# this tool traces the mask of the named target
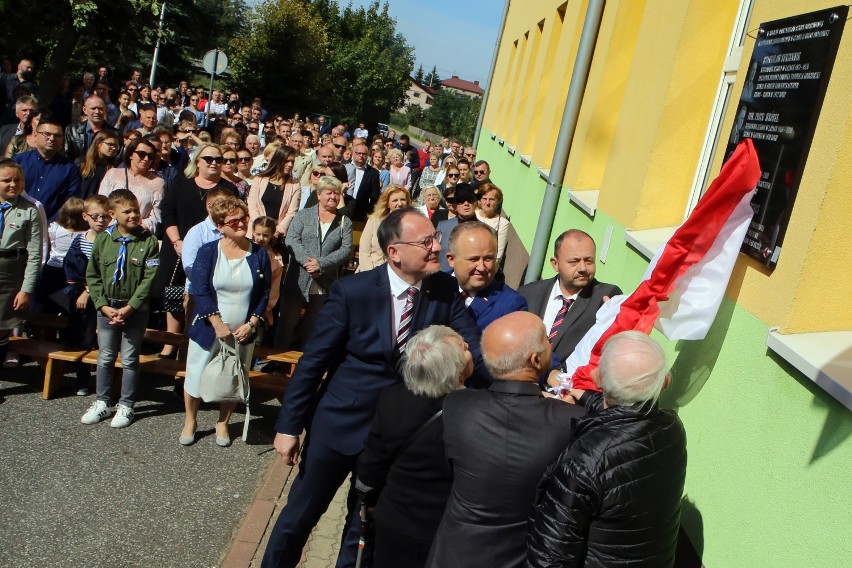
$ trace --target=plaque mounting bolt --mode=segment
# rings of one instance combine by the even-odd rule
[[[837,22],[840,18],[838,14],[834,13],[833,13],[829,16],[828,20],[829,24],[833,24]]]

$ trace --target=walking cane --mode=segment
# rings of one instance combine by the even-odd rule
[[[360,515],[361,525],[359,531],[359,536],[358,549],[356,559],[355,568],[361,568],[362,561],[364,550],[366,546],[367,530],[367,507],[364,500],[360,499]]]

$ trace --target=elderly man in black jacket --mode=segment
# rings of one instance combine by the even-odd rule
[[[542,483],[539,503],[532,518],[528,560],[528,567],[613,567],[622,566],[660,568],[673,565],[680,518],[680,505],[686,473],[686,437],[683,425],[675,413],[658,408],[657,399],[669,382],[663,349],[645,334],[629,330],[615,335],[605,344],[598,368],[591,374],[603,393],[571,391],[591,413],[577,423],[574,440],[559,458]]]

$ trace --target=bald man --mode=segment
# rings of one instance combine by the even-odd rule
[[[511,567],[524,565],[527,553],[526,538],[526,522],[531,513],[537,486],[545,470],[570,443],[574,421],[586,413],[578,406],[543,396],[537,381],[551,363],[550,347],[541,319],[528,312],[514,312],[495,321],[485,329],[481,345],[485,365],[496,380],[487,390],[466,389],[448,394],[444,404],[444,438],[446,455],[454,474],[453,487],[427,565],[433,568],[469,567],[473,565]]]
[[[541,503],[537,506],[529,542],[528,567],[613,566],[662,567],[674,564],[687,462],[685,429],[673,411],[659,409],[657,400],[670,381],[662,348],[646,335],[634,330],[613,335],[604,345],[598,367],[591,374],[603,393],[584,392],[579,401],[592,413],[577,427],[577,437],[542,483]],[[582,392],[572,391],[574,397]]]

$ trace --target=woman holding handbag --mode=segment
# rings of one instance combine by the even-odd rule
[[[243,362],[248,366],[253,353],[252,339],[268,303],[271,275],[269,257],[265,249],[251,242],[247,236],[250,226],[247,205],[237,198],[230,197],[215,200],[209,215],[221,234],[221,239],[204,244],[199,250],[192,268],[192,294],[195,304],[188,334],[190,339],[188,351],[184,397],[186,412],[184,426],[178,442],[188,446],[195,442],[202,376],[207,365],[220,351],[220,342],[233,338],[242,346]],[[228,424],[236,402],[222,402],[216,426],[216,444],[226,448],[231,443]]]
[[[390,386],[381,393],[371,428],[358,461],[356,488],[368,507],[374,507],[376,535],[373,568],[422,568],[425,564],[450,494],[453,477],[444,453],[442,411],[444,396],[460,388],[473,371],[473,361],[467,345],[459,334],[446,326],[434,325],[420,331],[407,341],[401,367],[404,383]]]

